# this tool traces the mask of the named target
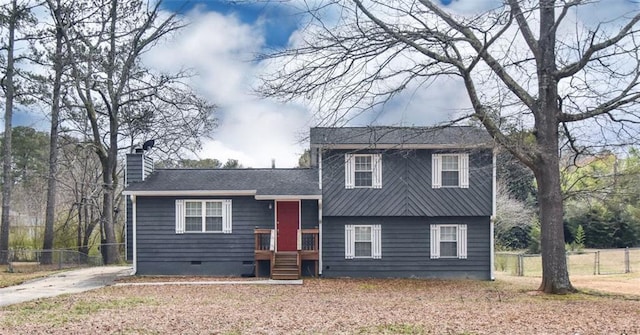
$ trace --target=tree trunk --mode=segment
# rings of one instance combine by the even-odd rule
[[[539,164],[535,174],[538,185],[538,197],[540,214],[542,267],[542,280],[539,290],[546,293],[563,294],[575,292],[568,275],[564,240],[563,217],[563,200],[560,185],[560,175],[558,165],[557,152],[547,152],[545,156],[552,158],[550,161]]]
[[[63,68],[62,63],[62,37],[62,22],[56,22],[56,46],[54,58],[54,66],[55,76],[53,85],[51,113],[50,143],[49,152],[49,169],[48,178],[47,199],[45,215],[45,226],[43,246],[44,250],[41,261],[44,264],[51,264],[52,260],[51,253],[46,251],[52,249],[54,245],[54,226],[55,220],[56,198],[58,162],[58,138],[61,80]],[[49,10],[60,11],[60,0],[58,0],[55,8]],[[58,18],[61,16],[57,15],[54,17]]]
[[[117,149],[117,143],[114,148],[113,143],[112,146],[109,150],[108,158],[103,164],[103,185],[103,208],[102,219],[104,235],[104,244],[100,247],[104,248],[103,259],[105,264],[116,264],[121,262],[120,256],[118,250],[117,240],[115,234],[114,210],[115,184],[112,172],[116,169]],[[118,136],[116,132],[114,136]]]
[[[532,168],[534,172],[538,186],[538,197],[540,214],[542,266],[542,283],[538,289],[546,293],[565,294],[575,291],[570,282],[568,274],[564,244],[563,215],[563,198],[561,192],[560,182],[558,134],[559,121],[558,90],[557,81],[554,75],[556,69],[555,42],[555,1],[549,0],[540,1],[540,38],[538,42],[539,47],[536,54],[538,82],[538,100],[534,111],[537,149],[535,164]]]
[[[13,183],[12,172],[12,117],[14,97],[14,85],[13,81],[14,69],[14,49],[17,9],[17,1],[12,0],[12,11],[10,15],[8,25],[7,58],[7,64],[5,76],[3,84],[5,91],[5,102],[3,154],[3,173],[2,196],[2,212],[0,224],[0,264],[7,264],[9,260],[9,256],[8,252],[9,248],[10,212],[11,194]]]
[[[76,243],[78,252],[82,253],[83,247],[84,246],[82,242],[82,233],[84,225],[83,222],[83,215],[82,211],[84,210],[82,199],[78,206],[77,220],[78,220],[77,228]]]

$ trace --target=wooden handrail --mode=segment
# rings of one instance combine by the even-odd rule
[[[315,275],[318,276],[319,250],[319,228],[313,228],[311,229],[300,229],[297,233],[299,245],[299,249],[296,253],[296,259],[299,275],[301,275],[302,261],[311,261],[315,262]],[[276,254],[271,246],[277,244],[277,235],[274,229],[254,228],[254,241],[256,268],[256,275],[258,275],[258,262],[263,261],[270,261],[270,272],[272,275],[275,262],[275,258]]]
[[[271,233],[271,229],[257,229],[257,227],[254,231],[254,250],[269,250],[270,245],[270,241],[269,241]],[[265,237],[269,236],[268,237],[266,241],[265,242]]]
[[[303,229],[299,230],[298,237],[301,239],[299,245],[300,246],[299,250],[304,251],[319,251],[319,229],[315,228],[311,229]],[[270,240],[272,237],[273,230],[271,229],[256,228],[254,231],[254,250],[263,250],[265,251],[270,250]],[[312,240],[310,241],[307,236],[312,236]],[[278,241],[274,240],[274,245]]]

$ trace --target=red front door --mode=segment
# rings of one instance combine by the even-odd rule
[[[276,212],[277,246],[277,251],[297,251],[297,232],[299,225],[299,202],[295,201],[277,201],[276,204],[277,209]]]

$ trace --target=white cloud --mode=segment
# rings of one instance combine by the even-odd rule
[[[215,158],[224,162],[230,158],[237,159],[246,167],[270,167],[274,158],[278,167],[294,167],[306,144],[301,142],[301,134],[308,134],[309,116],[305,110],[258,98],[251,93],[251,88],[256,80],[259,67],[252,59],[264,46],[265,32],[260,22],[251,25],[241,22],[235,15],[227,16],[214,12],[204,12],[198,7],[186,17],[192,23],[169,44],[150,53],[145,61],[150,65],[166,69],[174,69],[184,66],[194,69],[198,74],[192,82],[199,92],[208,98],[219,107],[216,116],[219,120],[219,126],[213,134],[214,141],[206,141],[198,157],[203,158]]]
[[[214,158],[224,161],[229,158],[238,159],[244,166],[257,167],[270,167],[272,157],[279,167],[291,167],[296,165],[299,156],[307,145],[303,140],[313,122],[310,112],[299,106],[288,105],[260,99],[251,94],[251,87],[255,87],[258,75],[264,71],[272,73],[275,62],[256,63],[252,58],[264,49],[267,32],[263,18],[252,24],[244,23],[237,17],[196,9],[186,17],[193,23],[168,46],[154,50],[146,61],[156,66],[167,68],[186,66],[194,68],[200,75],[192,81],[199,91],[220,107],[218,111],[219,127],[215,132],[213,141],[206,142],[199,158]],[[462,83],[458,80],[443,78],[423,87],[410,87],[387,104],[384,109],[376,108],[372,112],[355,117],[348,125],[432,125],[449,120],[455,115],[468,110],[470,104]],[[452,2],[450,10],[461,14],[486,10],[499,5],[500,1],[471,1],[461,0]],[[300,45],[304,38],[313,38],[313,31],[296,31],[290,36],[289,45]],[[622,14],[623,1],[616,0],[616,6],[610,10]],[[337,19],[330,15],[332,21]]]

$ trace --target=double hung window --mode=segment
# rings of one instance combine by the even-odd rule
[[[381,154],[345,154],[345,188],[349,189],[358,188],[382,188],[382,161]]]
[[[345,259],[364,258],[369,258],[378,259],[382,258],[381,241],[381,225],[345,225]]]
[[[466,153],[461,153],[457,154],[432,154],[432,188],[469,188],[469,155]]]
[[[224,233],[231,233],[232,229],[231,206],[231,200],[176,200],[176,233],[180,234],[185,233],[215,232]]]
[[[467,225],[463,224],[449,224],[435,225],[431,225],[431,259],[446,258],[452,258],[467,259]]]

